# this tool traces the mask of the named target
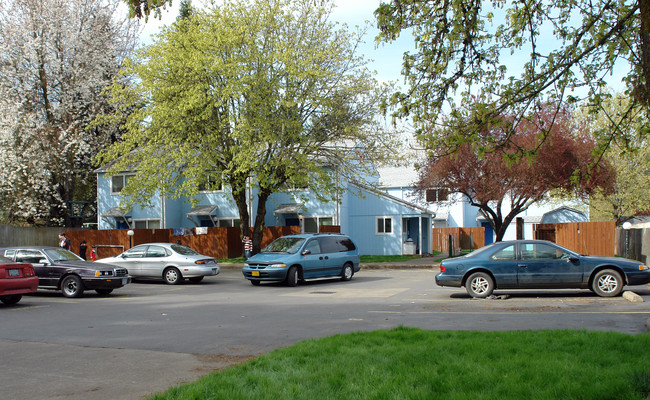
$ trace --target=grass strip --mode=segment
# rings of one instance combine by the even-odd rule
[[[277,350],[246,363],[208,375],[196,382],[172,388],[168,392],[156,395],[152,399],[432,399],[647,399],[650,392],[650,334],[632,336],[620,333],[564,330],[487,332],[467,331],[428,331],[415,328],[400,327],[396,329],[336,335],[320,339],[306,340],[287,348]]]

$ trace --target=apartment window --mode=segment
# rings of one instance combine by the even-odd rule
[[[148,219],[146,220],[134,220],[134,228],[137,229],[160,229],[160,220],[158,219]]]
[[[236,218],[228,218],[226,219],[218,219],[218,226],[221,227],[240,227],[240,219]]]
[[[427,189],[425,193],[426,202],[431,203],[438,202],[447,201],[449,197],[449,191],[445,189]]]
[[[207,176],[207,182],[199,184],[199,192],[212,192],[223,191],[224,189],[222,180],[217,178],[214,173]]]
[[[119,194],[121,191],[126,185],[130,177],[134,176],[136,174],[123,174],[121,175],[116,175],[111,177],[111,193],[114,194]]]
[[[324,217],[303,217],[303,233],[316,233],[320,232],[320,226],[326,225],[329,226],[333,225],[333,217],[329,216]]]
[[[377,217],[376,222],[376,226],[377,228],[376,233],[379,234],[392,234],[392,217]]]

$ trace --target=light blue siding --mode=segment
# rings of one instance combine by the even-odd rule
[[[272,194],[266,204],[265,226],[285,226],[290,223],[305,223],[305,219],[314,218],[331,218],[332,223],[340,225],[342,233],[348,234],[358,246],[361,254],[368,255],[402,255],[404,241],[410,237],[417,245],[419,252],[430,252],[431,214],[424,212],[422,208],[410,204],[407,199],[399,198],[371,190],[351,186],[343,193],[341,198],[330,201],[319,200],[315,194],[307,190],[290,191]],[[186,216],[194,206],[186,199],[163,199],[158,196],[153,198],[150,207],[135,207],[125,214],[129,221],[160,219],[162,228],[182,228],[195,227],[196,216],[193,221]],[[195,197],[198,205],[213,205],[218,207],[211,216],[215,219],[239,219],[239,213],[228,188],[227,189],[223,191],[201,193]],[[120,196],[116,194],[111,194],[111,179],[106,177],[100,172],[98,176],[98,201],[99,229],[109,229],[115,227],[100,216],[112,208],[119,206]],[[277,214],[273,212],[282,204],[303,204],[298,214]],[[391,232],[377,232],[378,218],[391,219]],[[255,193],[249,196],[253,201],[251,207],[252,221],[257,205]]]

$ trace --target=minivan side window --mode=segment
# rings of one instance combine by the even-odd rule
[[[354,244],[350,239],[346,237],[342,237],[340,241],[340,244],[343,248],[339,251],[352,251],[356,250],[356,246]]]
[[[321,250],[318,239],[311,239],[306,245],[304,249],[305,250],[309,250],[311,254],[321,254]]]
[[[342,236],[325,236],[323,237],[319,237],[318,239],[321,246],[321,251],[324,253],[328,253],[345,252],[355,250],[356,248],[350,239],[346,237]]]

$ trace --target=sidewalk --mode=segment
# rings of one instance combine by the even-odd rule
[[[361,269],[430,269],[438,268],[442,259],[447,258],[446,252],[435,256],[426,256],[405,261],[389,262],[383,262],[361,263]],[[219,263],[220,269],[240,269],[243,267],[243,263]]]

